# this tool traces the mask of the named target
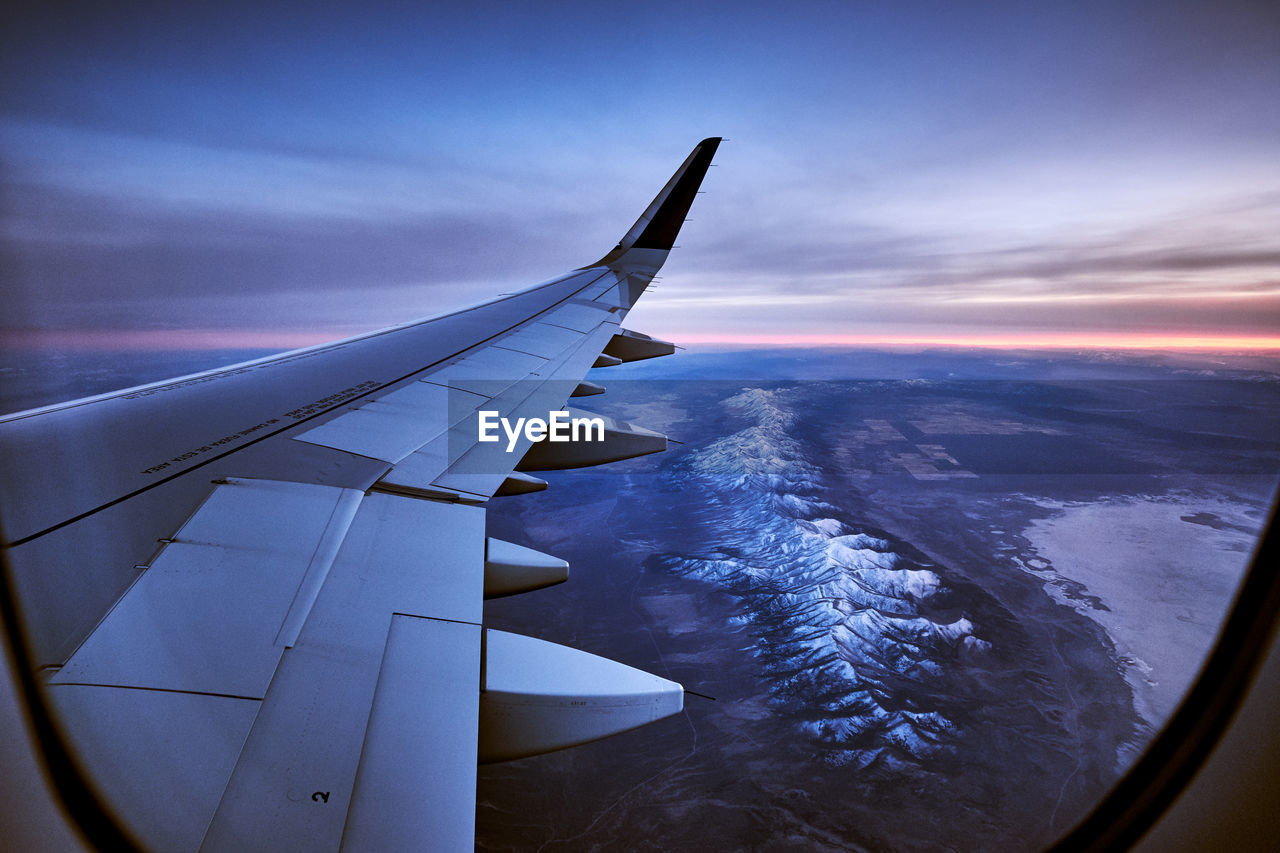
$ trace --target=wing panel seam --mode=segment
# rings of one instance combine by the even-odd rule
[[[130,690],[148,692],[215,697],[257,702],[263,702],[263,697],[216,692],[167,688],[136,685],[95,683],[75,681],[65,681],[47,685],[48,690],[67,686],[101,688],[116,690]]]

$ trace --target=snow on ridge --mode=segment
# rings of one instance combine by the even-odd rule
[[[832,518],[823,518],[820,519],[801,522],[801,526],[815,533],[833,538],[841,533],[845,528],[844,524],[836,519]]]

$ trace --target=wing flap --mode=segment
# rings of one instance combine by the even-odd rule
[[[261,703],[255,700],[177,692],[112,688],[92,685],[64,685],[48,690],[48,696],[82,768],[113,813],[128,817],[129,829],[145,849],[157,851],[197,850]]]
[[[49,683],[50,697],[85,762],[88,776],[144,842],[158,849],[208,850],[336,848],[346,817],[391,627],[398,612],[447,626],[469,625],[474,651],[469,683],[457,681],[466,657],[441,662],[439,649],[430,653],[441,678],[420,685],[437,703],[428,731],[446,731],[459,756],[437,782],[470,798],[474,782],[485,533],[483,512],[475,508],[311,484],[239,480],[220,484],[164,547],[151,565]],[[390,713],[404,714],[402,653],[397,651],[385,694]],[[184,803],[176,810],[164,794],[181,791]],[[456,822],[451,810],[438,814],[441,827]]]
[[[363,745],[342,847],[343,851],[432,850],[468,850],[474,846],[475,799],[482,629],[477,625],[398,615],[392,621]]]
[[[449,667],[420,687],[431,692],[438,725],[449,727],[450,736],[470,745],[470,764],[461,767],[437,765],[440,785],[473,792],[478,694],[478,657],[485,539],[482,509],[376,493],[365,499],[297,641],[283,657],[209,831],[204,848],[210,850],[254,849],[335,849],[352,819],[348,815],[369,726],[381,680],[396,614],[474,628],[477,661],[468,688]],[[451,665],[438,649],[424,652],[438,667]],[[436,815],[432,802],[421,802],[414,815]],[[452,815],[443,813],[432,818],[448,822]],[[404,704],[394,698],[386,700],[398,708]]]
[[[288,850],[336,850],[344,825],[367,716],[377,678],[376,662],[372,667],[367,657],[337,655],[325,650],[293,648],[285,655],[265,700],[246,733],[247,737],[213,798],[197,844],[180,849],[209,851]]]
[[[85,684],[205,693],[261,699],[284,648],[276,641],[308,572],[323,573],[327,550],[320,547],[331,524],[339,542],[350,519],[348,507],[361,493],[321,485],[245,480],[220,484],[52,679],[50,684]]]

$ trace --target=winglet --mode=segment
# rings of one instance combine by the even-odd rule
[[[721,140],[719,136],[703,140],[698,144],[636,222],[610,253],[596,264],[609,263],[631,249],[655,249],[665,251],[671,249]]]

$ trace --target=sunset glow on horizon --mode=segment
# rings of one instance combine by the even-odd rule
[[[446,311],[528,286],[599,257],[615,244],[699,138],[727,136],[654,292],[640,303],[628,326],[659,337],[718,346],[929,346],[1280,350],[1280,53],[1280,5],[1000,3],[967,7],[872,4],[759,5],[649,4],[638,10],[474,3],[455,7],[241,8],[234,2],[213,7],[88,7],[72,16],[38,4],[11,17],[0,44],[0,254],[6,264],[0,342],[11,348],[39,339],[72,348],[304,347]]]
[[[787,335],[697,336],[679,341],[681,345],[787,347],[851,347],[855,348],[932,346],[965,348],[1038,349],[1087,349],[1110,350],[1145,349],[1178,350],[1280,351],[1280,336],[1245,336],[1161,334],[1132,334],[1099,332],[1071,333],[965,335],[903,335],[881,334],[837,335]]]
[[[1051,332],[1047,333],[989,334],[754,334],[734,335],[706,333],[678,337],[672,341],[680,346],[712,349],[777,348],[818,348],[831,347],[860,349],[911,347],[1026,349],[1164,350],[1252,352],[1280,352],[1280,336],[1261,336],[1205,334],[1136,334],[1097,332]],[[187,351],[240,349],[285,350],[318,346],[379,330],[186,329],[182,330],[68,329],[6,331],[0,346],[8,349],[76,352],[147,351]]]

